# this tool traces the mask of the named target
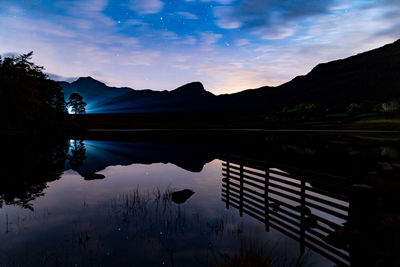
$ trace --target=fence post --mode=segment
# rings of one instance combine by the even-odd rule
[[[243,161],[244,160],[240,159],[240,208],[239,210],[241,218],[243,214],[243,189],[244,185],[243,168]]]
[[[264,198],[265,198],[264,203],[265,211],[264,209],[265,223],[265,228],[268,233],[269,231],[269,203],[268,199],[269,181],[269,168],[267,164],[265,167],[265,182],[264,187],[265,185],[264,192]]]
[[[226,209],[229,209],[229,205],[230,197],[229,199],[230,189],[230,168],[229,161],[226,161],[226,170],[227,168],[226,173]]]
[[[301,220],[300,227],[301,225],[300,234],[300,248],[301,254],[303,254],[305,250],[305,227],[304,223],[305,219],[305,212],[306,208],[305,201],[305,182],[304,175],[302,175],[301,178],[301,200],[300,198],[301,204],[301,211],[300,209],[301,215]]]

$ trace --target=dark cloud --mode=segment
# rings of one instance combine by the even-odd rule
[[[330,7],[334,6],[337,2],[336,0],[306,0],[308,1],[300,0],[244,0],[236,6],[231,6],[230,15],[233,20],[240,21],[243,27],[252,27],[274,25],[281,23],[292,21],[300,17],[304,17],[327,13],[329,12]]]
[[[378,0],[374,2],[370,2],[362,7],[364,10],[373,9],[383,7],[382,11],[381,16],[382,21],[389,21],[393,23],[389,23],[385,29],[382,29],[372,35],[374,38],[379,37],[400,38],[400,0]]]
[[[378,37],[385,36],[385,37],[394,38],[392,37],[399,39],[400,37],[400,21],[399,23],[392,25],[386,29],[378,32],[375,35],[374,33],[374,37]]]

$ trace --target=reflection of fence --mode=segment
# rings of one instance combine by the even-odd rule
[[[287,168],[270,166],[263,162],[230,156],[224,159],[223,166],[222,200],[226,203],[227,209],[231,206],[238,209],[241,216],[245,213],[264,223],[267,231],[271,227],[299,242],[301,253],[307,247],[334,262],[349,266],[349,254],[347,250],[335,248],[324,241],[326,237],[342,227],[343,223],[347,220],[349,204],[344,187],[338,189],[336,184],[340,184],[339,177],[330,177],[330,182],[321,183],[322,178],[315,174],[308,174],[300,170],[290,169],[290,173],[286,172]]]

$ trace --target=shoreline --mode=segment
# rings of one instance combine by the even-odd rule
[[[88,129],[87,132],[109,132],[113,133],[122,132],[175,132],[173,131],[182,132],[195,132],[199,131],[214,132],[272,132],[281,132],[305,133],[309,132],[314,133],[400,133],[400,130],[373,130],[351,129],[304,129],[267,129],[247,128],[243,129],[237,128],[225,128],[227,129],[219,128],[171,128],[167,129],[149,128],[145,128],[141,129]]]

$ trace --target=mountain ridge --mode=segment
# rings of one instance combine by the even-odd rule
[[[201,82],[194,82],[183,85],[171,91],[137,90],[126,87],[110,87],[90,77],[82,77],[72,83],[60,82],[61,86],[68,89],[75,88],[83,91],[83,96],[89,103],[96,98],[95,94],[107,93],[107,97],[102,101],[97,101],[97,105],[101,106],[99,110],[105,113],[158,112],[274,112],[279,111],[286,106],[291,106],[301,103],[314,103],[326,108],[342,108],[351,103],[366,102],[378,102],[387,101],[396,97],[400,97],[400,39],[390,44],[345,58],[318,64],[306,75],[298,76],[287,82],[275,87],[265,86],[229,94],[215,95],[205,89]],[[98,91],[95,93],[86,91],[94,88]]]

